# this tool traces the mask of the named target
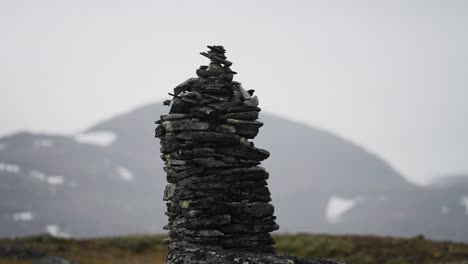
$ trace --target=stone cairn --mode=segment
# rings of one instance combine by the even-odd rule
[[[169,222],[164,228],[169,230],[169,237],[166,241],[169,251],[166,264],[185,263],[230,263],[229,258],[236,263],[242,259],[239,254],[244,253],[247,261],[264,256],[248,254],[275,254],[274,241],[269,233],[280,228],[275,222],[274,211],[266,181],[270,175],[259,163],[269,156],[269,152],[255,147],[251,141],[258,133],[263,123],[256,121],[260,111],[258,97],[253,95],[254,90],[245,90],[240,83],[233,81],[234,72],[229,67],[233,64],[225,57],[225,49],[221,46],[208,46],[209,51],[200,53],[211,60],[209,66],[201,66],[196,72],[198,78],[191,78],[174,88],[173,98],[163,103],[170,106],[169,114],[161,116],[156,129],[156,137],[160,138],[162,155],[168,182],[164,194]],[[257,263],[288,263],[278,259],[279,262],[261,260]]]

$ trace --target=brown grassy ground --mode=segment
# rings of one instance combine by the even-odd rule
[[[344,261],[350,264],[368,264],[373,263],[386,264],[468,264],[468,244],[445,242],[434,242],[420,238],[406,239],[388,237],[366,236],[344,236],[297,234],[275,235],[278,252],[301,256],[317,258],[332,258]],[[163,263],[166,253],[166,249],[162,241],[166,237],[161,235],[147,235],[143,236],[130,236],[111,238],[72,240],[57,239],[46,236],[40,236],[17,239],[0,239],[0,264],[18,264],[31,263],[41,255],[55,255],[84,264],[128,264]]]

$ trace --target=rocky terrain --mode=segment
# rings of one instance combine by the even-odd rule
[[[357,264],[466,264],[468,260],[468,245],[450,242],[435,242],[419,237],[405,239],[390,237],[364,236],[352,236],[296,234],[288,235],[274,235],[276,243],[275,247],[278,253],[293,255],[315,259],[331,258],[348,263]],[[159,264],[163,263],[167,253],[166,247],[163,242],[166,236],[155,235],[147,236],[133,236],[93,239],[63,239],[46,236],[40,236],[17,239],[0,239],[0,264],[29,264],[47,260],[48,264],[57,258],[64,259],[71,263],[86,264],[98,264],[107,263],[120,264],[145,263]]]

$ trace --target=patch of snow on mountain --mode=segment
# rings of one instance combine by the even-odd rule
[[[441,214],[444,215],[448,214],[449,212],[449,208],[446,206],[442,206],[440,209]]]
[[[46,175],[43,173],[39,171],[33,170],[32,169],[29,173],[30,177],[31,177],[40,181],[45,181],[46,179]]]
[[[122,166],[118,166],[116,169],[117,174],[119,175],[122,180],[127,181],[132,181],[134,180],[134,176],[132,172],[126,168]]]
[[[0,143],[0,151],[3,150],[5,150],[7,148],[6,144],[2,143]]]
[[[15,222],[19,222],[21,221],[25,222],[33,220],[33,216],[31,212],[16,212],[18,213],[14,213],[12,217]]]
[[[51,147],[53,145],[53,141],[50,139],[38,139],[34,141],[34,146],[39,147]]]
[[[47,233],[52,236],[54,237],[63,238],[69,238],[70,236],[70,235],[64,232],[60,231],[60,230],[59,226],[55,225],[47,225],[46,228]]]
[[[51,185],[59,185],[64,183],[64,177],[62,176],[48,176],[47,179],[47,183]]]
[[[57,175],[51,175],[49,176],[42,172],[36,170],[32,170],[29,172],[29,176],[39,181],[45,182],[50,185],[59,185],[64,184],[65,180],[63,176]]]
[[[465,212],[468,216],[468,195],[463,195],[460,200],[460,202],[465,208]]]
[[[333,195],[329,200],[327,205],[326,212],[326,216],[327,222],[332,223],[338,223],[342,221],[342,219],[343,215],[354,207],[355,207],[357,203],[356,199],[348,199],[341,197]]]
[[[15,164],[11,164],[2,162],[0,162],[0,172],[3,171],[11,173],[15,173],[15,174],[19,173],[20,169],[20,167],[19,166]]]
[[[93,132],[81,134],[76,135],[74,138],[77,142],[82,143],[95,145],[103,147],[109,146],[117,139],[117,135],[115,133],[108,131],[96,131],[98,132]]]

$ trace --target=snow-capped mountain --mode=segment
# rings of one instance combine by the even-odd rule
[[[166,180],[159,154],[159,141],[154,138],[154,121],[168,110],[160,103],[144,106],[100,123],[81,133],[73,136],[38,134],[23,132],[0,138],[0,236],[20,236],[47,232],[56,236],[94,237],[133,233],[159,233],[166,222],[165,210],[162,196]],[[256,146],[269,150],[272,156],[262,164],[270,173],[269,184],[281,232],[299,232],[372,233],[388,235],[411,236],[422,234],[429,238],[468,241],[468,180],[454,185],[419,187],[408,182],[382,159],[353,143],[328,132],[268,114],[261,114],[260,119],[265,123],[255,141]]]

